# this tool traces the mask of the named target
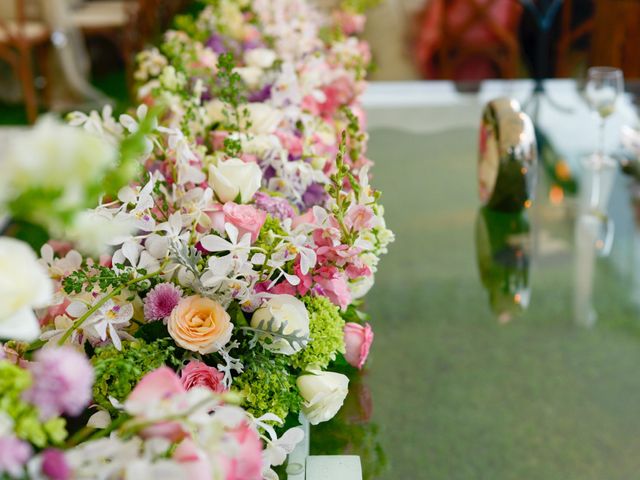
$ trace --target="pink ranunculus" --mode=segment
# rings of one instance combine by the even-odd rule
[[[344,327],[345,357],[348,363],[361,370],[366,361],[374,336],[372,329],[368,323],[362,325],[352,322],[347,322]]]
[[[329,298],[334,304],[339,306],[343,311],[351,302],[351,294],[345,276],[336,267],[330,266],[325,266],[317,269],[313,277],[314,282],[321,288],[325,296]]]
[[[250,205],[239,205],[233,202],[227,202],[223,207],[226,222],[231,223],[238,228],[240,236],[250,233],[252,243],[255,242],[266,219],[267,213]]]
[[[212,466],[207,456],[203,451],[199,449],[191,439],[187,438],[178,445],[173,454],[173,459],[177,461],[185,470],[186,477],[190,480],[209,480],[212,475]]]
[[[238,427],[225,433],[228,440],[236,444],[236,448],[230,449],[229,452],[238,452],[237,456],[229,457],[224,454],[219,458],[219,462],[223,467],[224,475],[225,480],[262,480],[262,443],[256,430],[246,422],[242,422]]]
[[[180,377],[182,384],[186,390],[196,387],[204,387],[218,393],[222,393],[226,390],[222,382],[224,377],[223,373],[219,371],[214,367],[209,366],[200,361],[192,360],[182,369]]]

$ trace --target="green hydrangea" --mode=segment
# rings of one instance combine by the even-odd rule
[[[310,336],[311,340],[306,347],[291,357],[292,365],[296,368],[303,369],[312,365],[325,369],[331,361],[335,360],[338,352],[344,353],[344,347],[343,330],[345,323],[337,307],[325,297],[321,296],[313,297],[307,296],[302,299],[305,304],[310,316]]]
[[[36,407],[22,400],[22,394],[31,384],[32,380],[30,372],[6,361],[0,361],[0,411],[12,419],[15,433],[18,437],[31,443],[40,449],[50,445],[59,445],[66,439],[67,433],[65,428],[66,422],[62,417],[53,417],[43,424],[39,417],[39,413]]]
[[[296,386],[295,377],[291,375],[287,368],[289,362],[287,356],[273,355],[263,351],[259,347],[243,359],[245,371],[234,380],[233,388],[241,393],[244,398],[244,407],[255,416],[260,416],[266,413],[271,412],[283,419],[291,412],[298,412],[302,401]]]
[[[161,339],[148,343],[141,339],[133,341],[124,341],[120,352],[112,345],[96,349],[96,353],[92,360],[96,377],[93,389],[94,402],[113,413],[117,413],[108,397],[113,397],[119,401],[124,401],[135,386],[144,375],[166,364],[175,362],[174,354],[175,348],[168,339]]]
[[[267,214],[266,219],[260,231],[254,246],[262,249],[269,253],[271,252],[278,242],[274,235],[278,235],[282,236],[287,234],[282,227],[279,219]]]

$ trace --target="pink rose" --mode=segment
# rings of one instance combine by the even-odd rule
[[[183,369],[180,377],[182,384],[187,391],[194,387],[201,386],[218,393],[222,393],[226,390],[222,382],[224,375],[215,368],[207,365],[203,362],[194,360],[189,362]]]
[[[348,363],[356,368],[361,369],[366,361],[374,336],[373,332],[369,324],[362,325],[352,322],[347,322],[344,327],[345,357]]]
[[[233,202],[228,202],[223,206],[223,210],[226,222],[231,223],[239,230],[240,237],[246,233],[250,233],[252,243],[255,242],[266,219],[267,213],[250,205],[239,205]]]

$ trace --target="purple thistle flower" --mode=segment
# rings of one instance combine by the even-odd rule
[[[31,446],[26,442],[12,435],[0,437],[0,476],[6,473],[9,477],[22,478],[24,474],[23,467],[30,458],[33,452]]]
[[[72,348],[68,347],[48,348],[36,352],[35,361],[27,365],[33,377],[33,384],[23,395],[24,400],[37,406],[43,421],[55,416],[65,413],[74,416],[79,415],[91,400],[94,377],[93,368],[85,356]]]
[[[169,316],[174,308],[178,305],[182,297],[182,290],[178,287],[171,283],[162,283],[157,285],[149,291],[144,301],[144,315],[147,320],[160,320]]]
[[[296,212],[285,198],[273,197],[262,192],[257,192],[254,197],[256,207],[267,212],[276,218],[283,220],[286,218],[295,218]]]

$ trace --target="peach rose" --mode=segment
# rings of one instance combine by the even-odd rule
[[[233,326],[230,320],[230,316],[220,304],[210,299],[204,298],[196,295],[182,299],[169,316],[168,327],[169,333],[179,347],[205,354],[215,352],[227,344],[231,337]]]

